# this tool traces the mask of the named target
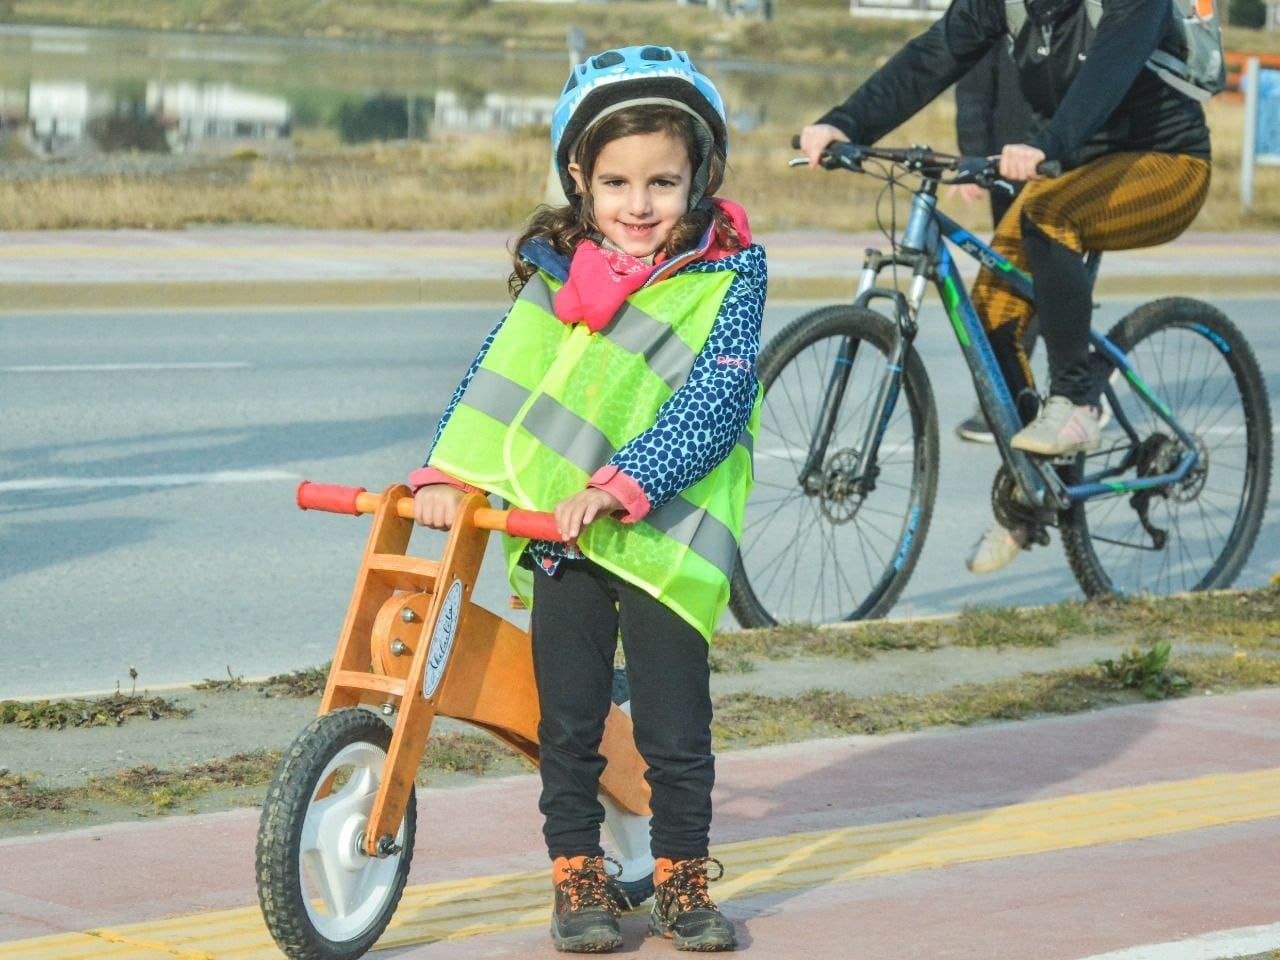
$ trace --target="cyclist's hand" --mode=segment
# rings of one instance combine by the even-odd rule
[[[459,505],[465,496],[464,492],[447,484],[428,484],[418,489],[414,496],[414,513],[416,522],[421,525],[441,530],[447,530],[452,526]]]
[[[1038,165],[1046,159],[1045,153],[1040,149],[1024,144],[1009,144],[1004,146],[1001,153],[999,170],[1002,177],[1014,181],[1026,181],[1042,179],[1037,172]]]
[[[820,158],[824,149],[832,142],[849,142],[849,138],[840,130],[832,125],[819,123],[805,127],[801,132],[799,138],[801,151],[808,159],[810,168],[818,167]]]
[[[952,185],[948,189],[948,195],[954,196],[958,196],[967,203],[971,204],[982,199],[987,192],[983,187],[973,183],[965,183]]]
[[[599,518],[624,509],[622,503],[611,494],[601,489],[591,487],[557,504],[553,511],[561,534],[568,543],[574,543],[584,528]]]

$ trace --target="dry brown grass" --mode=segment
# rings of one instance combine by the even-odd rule
[[[548,165],[545,129],[506,134],[453,134],[418,143],[347,147],[314,133],[298,141],[292,156],[232,158],[165,176],[64,177],[0,183],[0,230],[99,228],[176,228],[196,224],[275,224],[324,229],[416,230],[517,229],[545,193]],[[758,231],[816,228],[866,230],[890,214],[881,183],[870,178],[787,169],[792,129],[774,126],[734,136],[730,171],[722,193],[745,204]],[[1273,229],[1280,227],[1280,167],[1259,167],[1255,177],[1255,208],[1247,214],[1240,206],[1240,143],[1243,123],[1241,102],[1219,98],[1208,106],[1215,142],[1214,176],[1210,196],[1194,227],[1202,230]],[[896,144],[925,143],[944,150],[954,145],[954,107],[945,95],[883,141]]]

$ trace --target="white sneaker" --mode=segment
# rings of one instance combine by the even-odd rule
[[[1049,456],[1060,456],[1095,450],[1100,445],[1101,431],[1098,407],[1077,405],[1065,396],[1052,395],[1043,405],[1036,420],[1011,438],[1011,447],[1031,453]]]
[[[966,567],[974,574],[985,574],[997,571],[1008,565],[1023,551],[1030,539],[1029,532],[1024,528],[1007,529],[997,522],[993,522],[975,546],[966,561]]]

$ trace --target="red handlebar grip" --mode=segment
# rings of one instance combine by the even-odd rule
[[[562,542],[563,538],[557,525],[553,514],[512,508],[508,513],[506,528],[507,533],[513,536],[545,541]]]
[[[296,500],[299,508],[357,515],[361,513],[356,501],[367,488],[301,481],[296,492]]]

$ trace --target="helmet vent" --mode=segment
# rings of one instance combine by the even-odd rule
[[[597,69],[604,69],[622,64],[626,61],[622,54],[615,50],[611,50],[597,56],[592,60],[593,66]]]
[[[651,61],[670,61],[672,58],[672,53],[670,49],[661,47],[651,46],[646,46],[640,52],[641,59]]]

